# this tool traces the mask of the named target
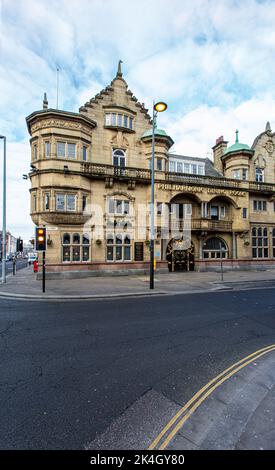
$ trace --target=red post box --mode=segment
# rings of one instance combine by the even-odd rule
[[[38,272],[38,262],[36,259],[33,263],[33,270],[35,273]]]

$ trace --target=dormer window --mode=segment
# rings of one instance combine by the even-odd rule
[[[132,130],[133,128],[133,117],[120,113],[106,113],[105,116],[105,126],[120,127],[127,128]]]

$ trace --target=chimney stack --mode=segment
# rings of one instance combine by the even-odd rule
[[[228,141],[225,141],[222,135],[220,137],[216,139],[216,143],[214,147],[212,147],[214,160],[214,166],[219,172],[223,173],[223,164],[221,158],[227,148]]]

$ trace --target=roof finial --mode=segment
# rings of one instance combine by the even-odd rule
[[[235,143],[238,143],[239,142],[238,135],[238,131],[239,133],[238,129],[236,129],[235,134],[236,134],[236,138]]]
[[[271,132],[271,128],[270,123],[271,122],[267,121],[265,131],[267,132]]]
[[[123,61],[121,60],[119,60],[118,64],[117,75],[115,76],[120,77],[122,77],[121,63],[122,65]]]
[[[43,107],[43,109],[48,109],[48,103],[47,96],[46,92],[44,92]]]

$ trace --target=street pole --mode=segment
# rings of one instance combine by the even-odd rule
[[[3,159],[3,203],[2,224],[2,283],[6,283],[6,137],[1,135],[0,138],[3,139],[4,146]]]
[[[46,270],[45,265],[45,251],[43,251],[42,266],[42,292],[45,293],[45,268]]]
[[[220,249],[221,265],[221,280],[223,283],[224,278],[223,273],[223,250],[221,242],[220,245]]]
[[[151,196],[150,219],[150,274],[150,289],[154,289],[154,178],[154,171],[155,163],[154,165],[155,155],[155,132],[156,118],[157,112],[154,108],[154,102],[153,104],[153,113],[152,136],[152,149],[151,172]]]

